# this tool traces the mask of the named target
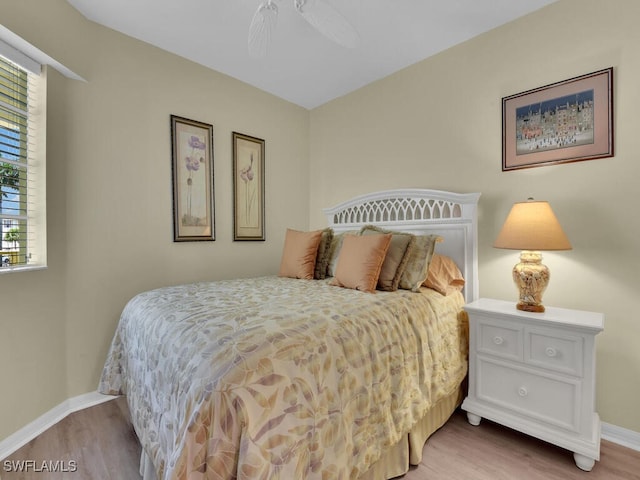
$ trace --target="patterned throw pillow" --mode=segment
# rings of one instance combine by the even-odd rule
[[[330,258],[332,241],[334,234],[332,228],[325,228],[322,232],[320,243],[318,249],[315,266],[314,277],[316,279],[322,279],[326,278]]]
[[[330,277],[334,277],[337,264],[342,245],[343,240],[346,235],[356,235],[359,233],[356,231],[346,231],[348,232],[343,232],[333,235],[330,246],[329,251],[329,258],[327,267],[326,276]]]
[[[392,240],[383,263],[378,281],[377,288],[384,291],[397,291],[400,279],[406,268],[407,263],[415,242],[414,235],[407,233],[391,231],[385,230],[375,226],[367,225],[361,229],[361,235],[380,234],[392,234]]]
[[[436,243],[443,239],[437,235],[417,235],[405,269],[400,279],[399,288],[418,292],[428,276],[428,270],[434,251]]]

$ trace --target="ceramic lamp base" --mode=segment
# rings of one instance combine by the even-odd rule
[[[546,311],[542,302],[542,295],[548,285],[550,274],[549,269],[541,263],[542,255],[536,251],[522,251],[520,257],[520,263],[516,264],[513,269],[513,279],[519,291],[519,300],[516,306],[518,310],[540,313]]]

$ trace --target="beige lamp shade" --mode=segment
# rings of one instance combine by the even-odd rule
[[[535,201],[531,199],[525,202],[519,202],[514,204],[497,238],[494,243],[494,247],[499,248],[536,251],[545,250],[570,250],[572,247],[548,202],[544,201]]]

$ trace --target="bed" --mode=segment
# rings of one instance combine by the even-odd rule
[[[291,233],[317,239],[314,275],[303,279],[282,273],[292,239],[288,230],[279,275],[165,287],[136,295],[125,307],[111,345],[98,388],[101,393],[126,396],[135,430],[142,445],[141,474],[145,480],[220,479],[389,479],[406,473],[410,464],[419,464],[425,440],[447,420],[462,400],[462,386],[467,370],[467,327],[462,305],[478,297],[477,264],[477,193],[465,194],[419,189],[404,189],[366,194],[325,210],[329,226],[319,231]],[[391,258],[392,242],[401,238],[408,244],[432,242],[431,252],[454,262],[465,282],[446,295],[420,283],[395,289],[383,285],[380,263],[374,288],[363,292],[360,284],[350,285],[353,268],[346,263],[351,251],[360,256],[364,245],[378,245],[379,263]],[[412,275],[398,271],[393,280],[396,288]],[[321,249],[327,262],[318,270]]]

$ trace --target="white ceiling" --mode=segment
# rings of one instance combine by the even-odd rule
[[[556,0],[325,0],[343,15],[359,33],[360,45],[353,49],[343,48],[322,36],[295,11],[292,0],[277,0],[279,11],[278,21],[268,55],[264,58],[253,58],[247,52],[247,34],[253,14],[262,0],[67,0],[88,19],[221,72],[308,109],[316,107],[455,45],[549,4]]]

